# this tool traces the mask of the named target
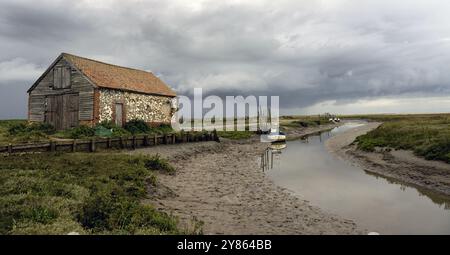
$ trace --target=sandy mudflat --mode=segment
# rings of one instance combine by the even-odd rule
[[[435,161],[430,161],[414,156],[412,152],[401,150],[394,150],[390,151],[384,150],[380,150],[377,152],[366,152],[356,149],[356,146],[351,144],[357,136],[364,134],[380,125],[380,123],[369,123],[365,125],[339,134],[330,138],[326,143],[327,149],[339,157],[355,164],[367,171],[390,177],[408,183],[429,189],[446,195],[450,195],[450,165],[443,162]]]
[[[267,145],[259,142],[258,137],[240,142],[222,140],[222,143],[209,142],[162,146],[140,149],[131,153],[152,154],[158,153],[170,160],[177,170],[177,174],[173,176],[162,174],[158,176],[160,185],[159,189],[163,191],[151,195],[150,203],[154,204],[157,208],[176,215],[187,225],[194,217],[204,222],[203,230],[204,234],[365,234],[353,222],[327,213],[296,197],[286,190],[277,186],[267,178],[260,168],[260,155]],[[311,128],[302,132],[314,133],[319,130]]]

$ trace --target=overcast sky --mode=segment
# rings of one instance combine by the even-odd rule
[[[1,0],[0,5],[0,118],[26,118],[26,90],[62,51],[116,64],[152,71],[180,94],[191,94],[194,87],[202,87],[208,94],[227,95],[279,95],[282,114],[334,112],[338,113],[387,112],[450,112],[450,1],[379,0],[279,1],[187,1],[43,1]]]

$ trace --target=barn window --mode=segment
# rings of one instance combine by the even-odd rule
[[[70,67],[55,67],[54,70],[54,89],[58,89],[69,88],[70,86]]]

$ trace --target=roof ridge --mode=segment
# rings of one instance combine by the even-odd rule
[[[61,55],[66,56],[70,56],[78,58],[83,59],[94,62],[111,66],[121,68],[126,69],[143,72],[149,73],[153,75],[156,75],[152,72],[143,70],[140,69],[127,67],[114,64],[104,62],[97,60],[84,57],[68,53],[64,52],[62,52]]]

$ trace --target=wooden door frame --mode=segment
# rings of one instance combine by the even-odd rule
[[[55,115],[60,119],[52,121],[54,122],[53,124],[57,130],[61,130],[65,128],[65,111],[67,111],[66,103],[65,101],[65,97],[63,96],[70,95],[74,95],[78,96],[78,101],[79,99],[79,94],[78,92],[66,91],[66,92],[54,94],[45,95],[45,103],[47,100],[47,98],[51,97],[58,98],[56,97],[61,97],[62,102],[61,109],[56,109],[57,114]],[[44,112],[44,123],[48,123],[46,118],[47,114],[47,109],[45,109]],[[79,106],[79,102],[78,105],[77,124],[79,124],[79,110],[80,112]],[[61,127],[57,127],[56,123],[61,121]],[[62,116],[57,116],[60,115]]]
[[[55,119],[56,111],[48,111],[49,105],[48,105],[50,98],[52,98],[54,99],[53,103],[57,102],[56,101],[56,96],[58,95],[46,95],[44,98],[44,123],[52,125],[56,128],[56,124]],[[49,117],[49,112],[53,112],[53,116]],[[53,105],[49,106],[53,109]],[[52,120],[50,123],[50,119]]]
[[[127,117],[126,111],[127,107],[124,99],[116,99],[118,100],[113,100],[112,105],[112,118],[111,118],[113,123],[115,124],[116,122],[116,104],[122,104],[122,127],[126,122],[126,115]]]
[[[66,117],[69,117],[66,115],[70,112],[68,111],[70,106],[67,104],[66,99],[69,96],[76,96],[78,101],[77,104],[77,108],[76,119],[75,123],[76,123],[74,127],[80,126],[79,125],[79,114],[80,108],[79,97],[79,93],[74,92],[72,93],[64,93],[62,94],[63,100],[63,123],[63,127],[66,128],[71,128],[70,123],[67,123]]]

